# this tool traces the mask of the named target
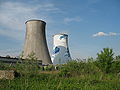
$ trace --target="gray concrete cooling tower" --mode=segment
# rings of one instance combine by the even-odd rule
[[[38,60],[42,60],[42,63],[45,64],[50,64],[52,63],[50,57],[48,49],[46,40],[45,27],[46,23],[44,21],[40,20],[29,20],[25,22],[26,26],[26,33],[24,46],[23,55],[23,59],[27,58],[28,56],[29,55],[33,52]]]

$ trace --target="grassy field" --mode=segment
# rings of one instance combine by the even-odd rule
[[[102,52],[97,54],[98,56],[95,60],[92,58],[87,59],[89,60],[83,61],[79,60],[79,59],[71,61],[66,64],[59,65],[53,66],[55,65],[44,66],[40,66],[33,60],[25,60],[21,63],[17,63],[14,65],[2,63],[0,63],[0,70],[13,70],[15,71],[15,75],[16,77],[12,80],[0,80],[0,90],[120,90],[120,56],[113,57],[114,53],[113,55],[112,49],[106,48],[104,48]],[[57,69],[54,68],[57,67]]]
[[[24,63],[26,64],[19,64],[15,66],[11,66],[7,67],[9,65],[5,65],[4,68],[5,69],[13,69],[18,72],[19,72],[20,76],[19,74],[15,79],[11,80],[0,80],[0,90],[120,90],[120,74],[118,73],[106,73],[102,72],[99,68],[94,65],[93,62],[86,62],[88,63],[82,62],[68,62],[70,63],[60,66],[59,70],[49,69],[51,66],[47,66],[49,67],[45,70],[41,70],[39,66],[39,68],[37,68],[33,65],[29,64],[31,65]],[[2,66],[3,64],[0,66]],[[52,67],[53,68],[53,65]]]
[[[0,89],[3,90],[120,90],[120,79],[114,75],[106,75],[102,76],[98,75],[82,75],[75,77],[66,78],[62,77],[59,77],[55,75],[47,74],[42,74],[40,75],[28,77],[22,77],[16,78],[13,80],[0,80]]]

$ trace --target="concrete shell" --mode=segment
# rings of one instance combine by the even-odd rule
[[[42,60],[42,63],[46,64],[50,64],[52,63],[50,57],[48,49],[46,40],[45,27],[46,23],[44,21],[38,20],[29,20],[25,23],[26,25],[26,32],[24,46],[23,55],[23,59],[27,58],[29,54],[30,56],[31,52],[32,54],[33,52],[38,60]]]
[[[68,42],[68,35],[66,34],[56,34],[54,35],[53,36],[53,50],[52,59],[51,57],[53,64],[63,64],[72,59],[71,58],[69,51]]]

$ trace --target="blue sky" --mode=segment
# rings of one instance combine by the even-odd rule
[[[0,0],[0,55],[3,56],[9,55],[14,56],[18,56],[22,50],[24,42],[25,34],[25,21],[29,20],[30,19],[39,19],[43,20],[47,23],[46,30],[47,41],[50,52],[51,55],[52,51],[52,46],[53,48],[52,41],[52,35],[58,33],[67,33],[69,36],[69,46],[72,58],[81,58],[96,57],[96,54],[102,50],[102,48],[108,47],[113,49],[115,53],[115,55],[120,55],[120,0]]]

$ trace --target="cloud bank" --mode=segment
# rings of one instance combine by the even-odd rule
[[[44,20],[48,23],[51,23],[52,21],[50,16],[48,15],[51,13],[55,13],[61,11],[56,7],[55,6],[55,5],[51,3],[40,4],[36,4],[36,6],[33,6],[35,5],[19,2],[11,2],[7,1],[9,2],[2,2],[0,5],[0,27],[1,25],[0,30],[0,35],[6,36],[12,38],[16,39],[17,40],[22,40],[24,39],[25,27],[25,21],[31,19],[39,19]]]
[[[109,36],[119,36],[120,34],[120,33],[109,32],[109,33],[102,32],[98,32],[92,35],[94,37],[98,37]]]
[[[25,36],[25,22],[30,19],[40,19],[45,21],[49,24],[54,23],[54,19],[52,19],[53,17],[49,14],[61,13],[62,11],[58,8],[55,6],[55,4],[49,2],[43,3],[42,2],[40,3],[30,4],[22,2],[16,1],[2,1],[4,2],[0,3],[0,36],[3,36],[19,42],[20,44],[22,41],[22,44],[25,37],[24,34]],[[0,50],[0,55],[3,55],[4,56],[8,54],[14,56],[18,55],[18,53],[22,50],[18,49],[13,49],[15,48],[11,49],[11,48],[8,50],[9,49],[5,50]]]

